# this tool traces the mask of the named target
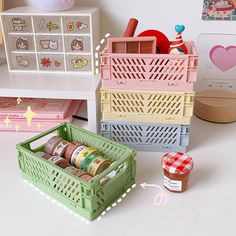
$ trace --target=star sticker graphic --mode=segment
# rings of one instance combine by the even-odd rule
[[[16,132],[18,132],[20,128],[20,125],[18,124],[16,124],[15,127]]]
[[[19,105],[22,101],[20,97],[18,97],[17,100],[17,104]]]
[[[22,115],[26,118],[28,127],[31,127],[31,123],[33,118],[35,117],[36,113],[35,113],[32,111],[30,106],[27,107],[27,112],[23,114],[25,115]]]
[[[10,123],[11,123],[11,119],[10,121],[9,116],[6,116],[5,120],[4,118],[4,123],[5,123],[8,128]]]
[[[40,130],[41,128],[42,127],[40,122],[38,122],[37,125],[37,129]]]
[[[82,68],[88,64],[88,59],[87,61],[84,57],[80,56],[78,56],[72,60],[73,67],[74,69],[78,69]]]

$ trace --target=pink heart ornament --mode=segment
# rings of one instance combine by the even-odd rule
[[[236,46],[231,46],[225,47],[220,45],[216,45],[211,49],[209,54],[210,56],[210,58],[213,63],[218,68],[222,71],[224,72],[229,70],[235,66],[236,64]]]

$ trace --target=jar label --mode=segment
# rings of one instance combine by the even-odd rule
[[[177,191],[181,192],[182,190],[182,181],[174,180],[171,179],[164,175],[164,186],[168,189],[172,191]]]

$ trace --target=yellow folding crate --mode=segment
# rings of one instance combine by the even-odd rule
[[[156,123],[169,124],[178,124],[189,125],[193,112],[193,108],[194,92],[161,91],[129,90],[117,90],[113,89],[109,90],[105,89],[101,89],[101,102],[102,120],[115,120],[119,121],[140,122]]]

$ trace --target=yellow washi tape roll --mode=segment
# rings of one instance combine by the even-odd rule
[[[81,168],[81,166],[84,160],[88,155],[92,153],[97,152],[97,150],[94,150],[96,149],[89,147],[84,148],[80,153],[79,153],[77,157],[74,165],[78,168]]]

